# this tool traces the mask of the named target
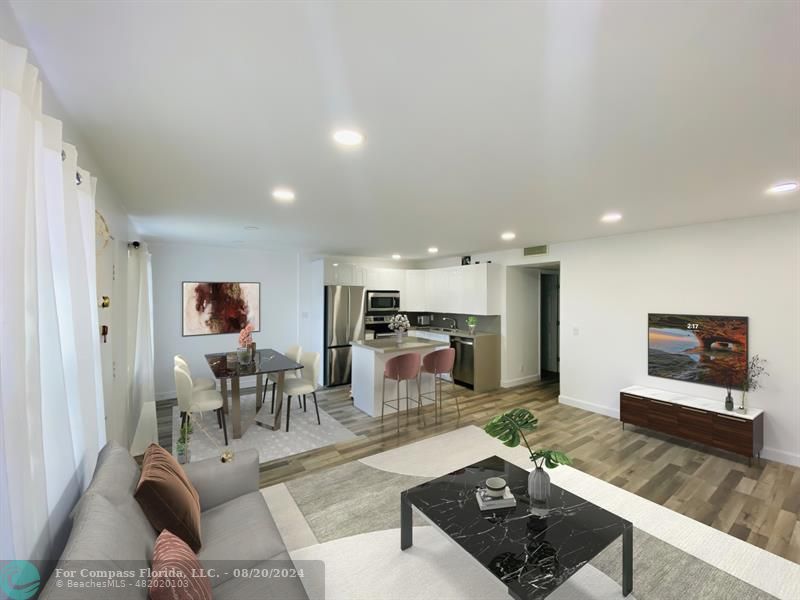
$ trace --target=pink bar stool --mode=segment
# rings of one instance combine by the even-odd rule
[[[397,428],[398,434],[400,429],[400,405],[401,397],[400,392],[401,388],[400,381],[406,381],[406,413],[408,418],[409,401],[417,403],[418,412],[422,417],[424,423],[424,414],[421,410],[420,380],[420,357],[418,353],[411,352],[396,356],[386,361],[383,377],[381,419],[383,423],[385,406],[388,405],[397,410]],[[386,379],[396,380],[397,384],[396,406],[392,405],[392,400],[386,400]],[[418,394],[416,399],[410,397],[409,380],[416,380]]]
[[[434,351],[424,356],[421,369],[422,373],[432,374],[434,378],[434,389],[433,393],[434,409],[435,414],[442,410],[442,403],[443,399],[442,390],[443,379],[442,375],[449,374],[452,383],[452,374],[455,357],[455,348],[447,348]],[[449,396],[455,398],[458,416],[461,416],[457,393]],[[423,397],[431,397],[430,393],[420,395]]]

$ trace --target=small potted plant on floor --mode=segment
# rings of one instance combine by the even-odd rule
[[[176,451],[178,462],[181,464],[188,464],[190,459],[189,450],[189,437],[192,431],[192,427],[189,420],[188,413],[181,422],[180,435],[176,444]]]
[[[516,408],[496,416],[485,425],[484,430],[490,435],[509,447],[517,447],[522,440],[527,448],[531,459],[535,466],[528,479],[528,493],[532,502],[545,502],[549,499],[550,485],[550,478],[543,466],[552,469],[560,465],[571,465],[571,461],[565,453],[550,449],[532,450],[523,432],[533,432],[538,426],[538,420],[529,410],[522,408]]]

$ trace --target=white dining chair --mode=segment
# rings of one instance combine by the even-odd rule
[[[228,446],[228,440],[225,416],[223,408],[223,399],[220,393],[215,390],[194,390],[191,375],[181,365],[175,365],[174,372],[177,397],[179,409],[181,413],[181,428],[190,420],[193,413],[201,413],[207,411],[214,411],[217,415],[218,425],[223,429],[225,445]]]
[[[278,374],[274,373],[268,374],[268,381],[263,391],[262,404],[265,402],[266,394],[269,383],[272,383],[272,396],[270,413],[274,413],[274,407]],[[302,347],[296,344],[290,346],[284,353],[288,358],[295,362],[299,362],[302,354]],[[289,371],[284,374],[285,381],[292,378],[296,378],[299,376],[297,371]]]
[[[180,355],[174,355],[174,366],[182,366],[189,375],[192,381],[193,389],[195,391],[212,390],[216,389],[216,384],[214,380],[209,378],[201,377],[193,378],[188,362],[185,358]]]
[[[306,395],[312,395],[314,402],[318,424],[321,424],[317,399],[316,394],[318,387],[320,364],[320,354],[316,352],[303,352],[300,359],[303,368],[296,377],[289,379],[284,382],[284,392],[288,395],[287,402],[287,410],[286,431],[289,432],[289,426],[291,406],[291,397],[297,395],[299,400],[302,396],[302,405],[305,412],[306,408]]]

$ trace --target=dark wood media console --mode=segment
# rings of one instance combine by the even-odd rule
[[[620,393],[620,419],[623,424],[627,423],[696,442],[751,458],[759,456],[763,446],[763,410],[750,408],[746,415],[715,407],[713,401],[638,387],[628,388]]]

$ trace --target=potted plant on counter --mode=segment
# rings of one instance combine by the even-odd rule
[[[523,441],[535,466],[534,470],[530,472],[528,480],[528,493],[532,502],[545,502],[549,499],[550,485],[550,477],[542,466],[552,469],[560,465],[571,465],[571,460],[565,453],[550,449],[532,450],[523,432],[533,432],[538,426],[538,420],[529,410],[522,408],[516,408],[492,418],[483,429],[490,435],[509,447],[516,447]]]
[[[466,323],[468,327],[470,335],[474,335],[475,329],[477,325],[478,320],[477,317],[473,316],[468,316],[466,319]]]
[[[410,329],[410,322],[406,314],[398,313],[391,317],[388,325],[391,330],[395,332],[397,341],[398,344],[402,342],[403,333],[409,329]]]

